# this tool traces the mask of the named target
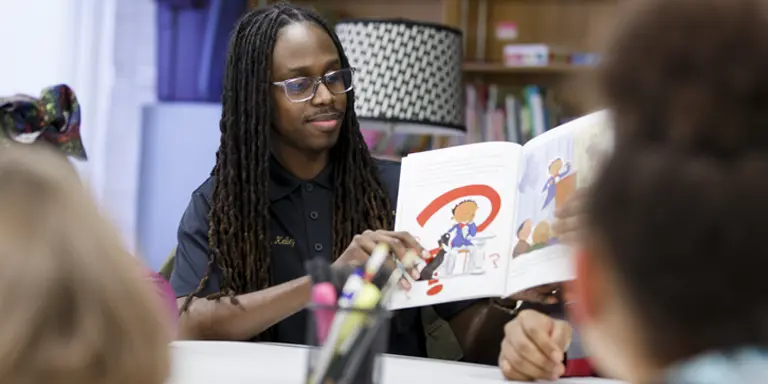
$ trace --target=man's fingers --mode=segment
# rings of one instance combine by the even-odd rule
[[[586,207],[586,201],[587,191],[583,188],[575,191],[567,200],[563,206],[558,209],[555,213],[556,217],[561,218],[577,215],[582,213]]]
[[[552,293],[561,287],[561,283],[554,283],[552,284],[548,284],[532,288],[518,293],[510,297],[513,300],[526,301],[524,302],[534,303],[555,304],[560,300]]]
[[[571,343],[572,339],[572,327],[568,323],[564,321],[556,320],[553,326],[552,339],[562,351],[567,351]]]
[[[371,231],[365,231],[363,234],[355,236],[353,239],[354,244],[356,244],[361,250],[365,252],[369,255],[373,252],[377,244],[376,240],[377,236],[375,232]]]
[[[573,231],[565,233],[559,236],[558,237],[559,243],[570,246],[577,246],[581,244],[584,239],[584,230],[576,230],[578,231]]]
[[[572,232],[577,231],[583,229],[584,225],[582,218],[579,214],[578,215],[560,218],[555,221],[552,226],[552,231],[556,237]]]
[[[523,310],[518,316],[523,331],[542,353],[556,363],[561,363],[564,357],[564,350],[552,340],[550,333],[553,327],[553,319],[547,316],[532,310]]]
[[[395,238],[402,242],[406,248],[411,249],[417,252],[420,257],[425,258],[425,253],[426,251],[421,245],[412,235],[407,232],[383,231],[376,231],[389,237]]]

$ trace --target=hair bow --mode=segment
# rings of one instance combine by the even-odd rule
[[[81,139],[80,130],[81,109],[74,92],[66,85],[57,85],[43,90],[39,99],[24,95],[18,95],[0,99],[0,142],[9,141],[25,144],[31,144],[40,140],[50,143],[67,155],[83,160],[87,160],[87,155]]]

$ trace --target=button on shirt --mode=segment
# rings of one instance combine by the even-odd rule
[[[270,160],[270,182],[268,190],[270,203],[271,278],[274,286],[306,275],[304,264],[309,258],[322,257],[329,261],[333,260],[332,251],[333,205],[334,199],[333,168],[330,164],[315,179],[308,181],[299,180],[282,167],[273,156]],[[191,201],[181,220],[178,232],[178,243],[172,276],[170,282],[178,297],[185,296],[195,291],[206,270],[210,250],[208,246],[208,215],[215,179],[211,177],[192,193]],[[393,319],[390,335],[389,353],[414,356],[426,356],[426,341],[419,309],[408,309],[397,312]],[[306,342],[306,311],[302,311],[278,323],[275,327],[277,342],[302,344]],[[401,163],[381,160],[374,160],[379,177],[387,190],[394,208],[396,204]],[[448,320],[470,305],[469,301],[436,305],[435,310],[443,318]],[[205,296],[220,291],[220,270],[214,267],[207,285],[198,296]]]

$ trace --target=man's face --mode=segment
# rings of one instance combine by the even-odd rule
[[[478,207],[476,203],[470,201],[459,204],[455,209],[454,214],[454,219],[458,222],[468,223],[473,220]]]
[[[293,102],[287,97],[283,88],[279,86],[272,86],[272,95],[276,110],[273,124],[275,143],[279,146],[291,147],[298,150],[322,152],[328,150],[334,146],[338,139],[346,107],[347,99],[346,94],[332,94],[322,82],[317,87],[316,94],[311,99],[300,102]],[[321,27],[309,22],[290,24],[280,30],[273,50],[272,73],[272,81],[282,81],[302,77],[307,77],[313,80],[341,68],[339,54],[330,37]]]

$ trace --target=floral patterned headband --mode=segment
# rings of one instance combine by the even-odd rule
[[[4,142],[14,142],[24,144],[31,144],[38,141],[44,141],[55,146],[65,154],[83,160],[87,160],[87,155],[81,139],[80,130],[81,109],[74,92],[66,85],[57,85],[43,90],[39,99],[23,95],[18,95],[10,97],[0,97],[0,145]]]

